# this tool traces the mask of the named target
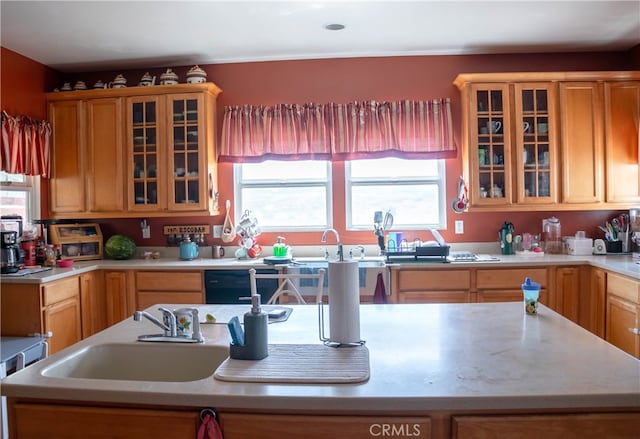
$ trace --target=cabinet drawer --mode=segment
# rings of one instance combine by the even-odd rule
[[[55,282],[56,283],[47,284],[42,287],[43,295],[43,305],[47,306],[63,300],[79,296],[79,280],[78,276],[73,276],[73,277]]]
[[[136,295],[136,305],[138,309],[144,309],[157,304],[204,304],[204,292],[138,292]]]
[[[607,278],[607,293],[626,299],[636,304],[640,304],[640,282],[634,280],[630,278],[622,276],[616,274],[608,273]]]
[[[136,273],[136,291],[203,291],[204,287],[201,271],[193,272],[174,272],[140,271]]]
[[[409,437],[417,439],[426,439],[431,438],[431,421],[429,417],[375,416],[336,416],[300,415],[244,414],[220,413],[220,419],[225,439],[299,438],[312,439],[339,438],[350,439],[365,439],[391,437]]]
[[[468,290],[471,286],[469,270],[403,270],[398,272],[398,287],[400,291],[425,291],[434,290],[438,291],[447,290]]]
[[[477,276],[476,280],[478,289],[520,289],[526,277],[530,277],[535,282],[540,284],[542,288],[547,288],[547,280],[548,276],[547,269],[515,268],[513,269],[482,269],[477,271]]]

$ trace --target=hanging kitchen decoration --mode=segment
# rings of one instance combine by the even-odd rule
[[[467,186],[463,177],[464,176],[460,176],[458,183],[458,197],[452,201],[452,209],[457,213],[463,213],[467,209],[468,205],[468,191]]]
[[[226,243],[230,243],[234,240],[236,235],[235,228],[232,221],[230,217],[230,209],[231,205],[230,200],[226,200],[225,206],[226,208],[226,214],[222,229],[221,240]]]

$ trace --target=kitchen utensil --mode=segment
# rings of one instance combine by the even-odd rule
[[[198,257],[198,247],[196,243],[191,241],[188,234],[185,239],[180,243],[180,258],[184,260],[192,260]]]
[[[226,200],[225,204],[226,208],[226,214],[222,229],[221,240],[226,243],[230,243],[234,240],[236,235],[234,226],[231,220],[230,215],[230,209],[231,205],[230,200]]]
[[[460,176],[458,184],[458,197],[452,201],[452,207],[455,213],[461,213],[465,211],[467,207],[468,203],[468,192],[466,184],[464,180],[463,176]]]

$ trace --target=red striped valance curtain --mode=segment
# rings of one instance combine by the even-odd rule
[[[49,122],[45,121],[34,120],[24,116],[12,117],[3,110],[2,115],[1,148],[0,153],[0,168],[6,173],[48,177],[50,172],[51,128]]]
[[[441,158],[456,157],[456,148],[453,140],[450,103],[449,99],[438,99],[427,101],[411,101],[387,102],[365,101],[342,104],[325,104],[225,107],[220,160],[235,162],[258,161],[269,159],[292,160],[296,159],[331,158],[337,160],[348,160],[392,156],[404,158]]]
[[[284,160],[307,159],[328,159],[330,155],[327,127],[323,106],[315,104],[297,105],[287,105],[281,104],[272,106],[241,106],[225,107],[223,124],[220,160],[235,162],[254,162],[272,159]]]

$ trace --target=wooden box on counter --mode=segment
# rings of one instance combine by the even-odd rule
[[[103,236],[99,224],[93,223],[87,223],[85,224],[53,224],[49,226],[49,233],[50,243],[60,246],[62,259],[84,260],[103,259]]]

